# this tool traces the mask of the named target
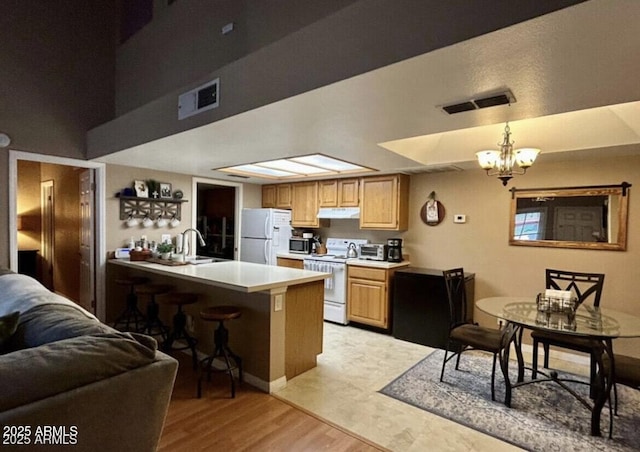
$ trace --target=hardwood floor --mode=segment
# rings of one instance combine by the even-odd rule
[[[202,399],[196,399],[197,374],[192,370],[189,356],[176,352],[174,356],[181,362],[158,451],[164,452],[207,450],[242,451],[315,451],[319,450],[342,451],[377,451],[384,450],[337,428],[249,385],[238,385],[235,399],[231,399],[228,377],[222,374],[214,374],[211,382],[203,381]]]

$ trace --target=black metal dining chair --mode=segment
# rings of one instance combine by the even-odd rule
[[[595,381],[597,368],[594,354],[597,348],[603,346],[600,341],[584,337],[578,337],[541,330],[534,330],[531,334],[533,342],[532,373],[532,379],[536,379],[538,371],[538,345],[542,344],[544,351],[544,367],[549,368],[549,354],[550,346],[557,347],[590,354],[590,373],[591,383]],[[588,273],[546,269],[546,289],[568,290],[574,292],[578,299],[578,305],[591,300],[594,307],[599,307],[605,275],[597,273]]]
[[[504,328],[500,330],[480,326],[467,320],[467,299],[464,272],[462,268],[443,271],[448,297],[450,316],[450,326],[440,378],[441,383],[443,381],[445,369],[447,362],[456,357],[455,369],[459,370],[460,357],[463,352],[469,350],[483,350],[493,354],[493,362],[491,378],[491,399],[495,402],[495,383],[496,361],[500,358],[501,369],[506,381],[509,346],[513,337],[513,328]],[[506,388],[505,404],[510,405],[510,388]]]

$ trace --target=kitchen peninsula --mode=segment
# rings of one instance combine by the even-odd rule
[[[194,319],[194,334],[198,340],[198,350],[206,355],[211,352],[213,345],[213,326],[199,320],[199,313],[204,307],[219,305],[235,305],[241,309],[243,315],[236,321],[230,322],[226,325],[230,332],[230,344],[234,351],[243,358],[245,381],[267,392],[273,392],[285,386],[287,380],[316,366],[316,356],[322,352],[324,279],[331,276],[326,273],[235,261],[227,261],[196,265],[167,266],[149,262],[112,259],[107,272],[108,301],[118,307],[108,309],[112,313],[121,308],[126,294],[114,284],[115,279],[125,276],[145,276],[154,282],[173,284],[176,291],[198,292],[199,302],[184,309]],[[173,313],[167,306],[160,303],[162,321],[170,326]],[[140,308],[144,311],[144,300],[140,300]]]

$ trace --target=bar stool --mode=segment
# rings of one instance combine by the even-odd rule
[[[204,309],[200,313],[201,319],[205,321],[215,321],[219,322],[219,326],[214,332],[214,353],[201,361],[202,366],[198,380],[197,393],[197,397],[201,398],[201,387],[203,375],[203,371],[207,370],[207,377],[210,382],[213,362],[217,358],[224,361],[225,368],[218,370],[219,371],[228,373],[231,383],[231,397],[235,399],[235,384],[232,371],[238,368],[239,382],[242,382],[242,362],[241,358],[232,352],[228,345],[228,331],[224,325],[224,321],[226,321],[238,318],[241,314],[239,308],[232,306],[217,306]],[[231,366],[230,357],[235,362],[235,366]]]
[[[137,295],[145,295],[149,297],[147,308],[146,322],[142,332],[150,336],[160,336],[163,344],[167,339],[168,327],[162,323],[159,317],[159,306],[155,300],[155,296],[161,294],[169,292],[173,290],[173,286],[166,284],[143,284],[145,285],[136,286],[135,291]]]
[[[186,326],[187,322],[187,318],[183,310],[183,306],[196,303],[198,300],[198,294],[194,293],[178,292],[170,292],[159,296],[162,301],[170,305],[177,306],[177,311],[173,318],[173,327],[169,334],[167,339],[162,345],[162,349],[165,351],[190,349],[192,354],[193,366],[195,371],[197,368],[198,360],[196,350],[197,340],[188,333]],[[185,340],[188,345],[181,347],[172,347],[175,341],[181,339]]]
[[[130,331],[139,332],[145,324],[145,316],[139,309],[137,305],[137,296],[135,292],[135,286],[148,282],[148,278],[144,277],[131,277],[129,278],[122,278],[114,280],[116,284],[129,287],[129,292],[126,297],[125,309],[113,324],[113,327],[122,331]],[[130,325],[132,322],[135,328],[131,330]]]

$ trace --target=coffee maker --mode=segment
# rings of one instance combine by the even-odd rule
[[[387,262],[403,262],[402,251],[402,239],[396,238],[387,239]]]

